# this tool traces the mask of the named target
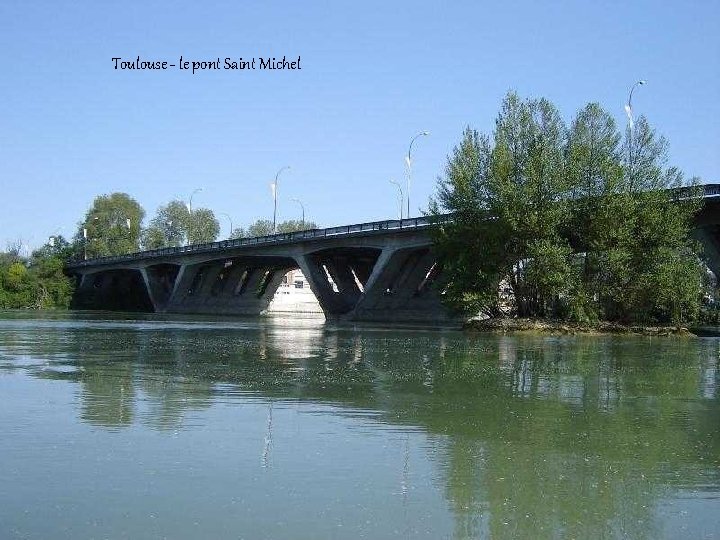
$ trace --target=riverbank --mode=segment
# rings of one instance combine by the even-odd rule
[[[494,319],[472,320],[467,322],[462,326],[466,330],[494,333],[543,333],[557,335],[592,334],[596,335],[607,334],[617,334],[655,336],[686,336],[693,337],[697,334],[686,326],[672,326],[626,325],[608,322],[586,323],[572,323],[565,321],[534,319],[492,318]]]

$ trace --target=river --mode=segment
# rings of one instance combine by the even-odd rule
[[[383,538],[720,538],[720,338],[663,338],[604,336],[503,336],[470,334],[448,329],[333,325],[317,319],[215,319],[85,313],[0,312],[0,539],[164,538],[266,539]]]

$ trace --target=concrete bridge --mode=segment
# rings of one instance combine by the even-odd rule
[[[327,317],[360,321],[443,321],[451,318],[442,304],[440,292],[434,285],[439,269],[432,252],[429,232],[430,220],[426,218],[385,221],[162,249],[79,262],[68,266],[68,271],[79,277],[74,303],[75,308],[206,314],[256,315],[265,312],[287,271],[300,268]]]
[[[427,217],[401,220],[392,220],[162,249],[77,262],[68,266],[68,271],[79,278],[74,303],[75,308],[201,314],[256,315],[266,310],[287,271],[298,268],[302,271],[326,316],[330,318],[359,321],[451,321],[452,317],[441,301],[441,294],[436,285],[441,268],[431,249],[430,221]],[[705,185],[705,205],[695,218],[694,236],[702,242],[710,269],[720,277],[720,184]]]

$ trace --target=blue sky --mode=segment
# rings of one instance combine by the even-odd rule
[[[415,144],[411,206],[415,215],[425,206],[448,155],[466,125],[489,132],[504,94],[512,88],[523,96],[546,97],[556,104],[567,121],[588,101],[597,101],[625,124],[623,108],[631,84],[641,77],[649,82],[633,94],[635,114],[644,114],[670,142],[670,162],[707,182],[720,181],[720,2],[400,2],[375,1],[355,2],[42,2],[2,0],[0,12],[0,244],[17,239],[35,247],[56,231],[70,236],[95,195],[124,190],[138,200],[151,218],[158,206],[202,187],[192,203],[231,215],[236,226],[272,216],[271,181],[279,167],[291,165],[279,184],[279,219],[299,218],[300,210],[289,198],[301,198],[309,218],[325,226],[397,217],[396,189],[388,180],[404,181],[404,158],[410,138],[421,129],[432,133]],[[302,57],[301,71],[134,72],[113,70],[112,56],[137,57],[163,60],[282,56]]]

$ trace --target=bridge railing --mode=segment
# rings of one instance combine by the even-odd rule
[[[233,248],[310,240],[321,238],[344,236],[373,231],[387,231],[407,229],[419,229],[428,227],[434,222],[432,217],[418,217],[408,219],[379,221],[319,229],[312,229],[301,231],[246,238],[241,238],[183,246],[162,248],[120,255],[103,257],[73,262],[68,267],[75,267],[90,266],[150,258],[155,258],[195,253],[205,253]]]
[[[699,195],[698,190],[702,189],[703,198],[712,198],[720,196],[720,184],[706,184],[701,186],[692,186],[672,189],[672,192],[675,199],[678,200],[690,197],[696,197]]]

